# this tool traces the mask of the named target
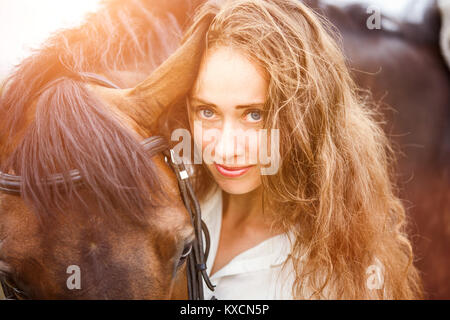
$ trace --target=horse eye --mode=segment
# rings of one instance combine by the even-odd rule
[[[193,243],[193,241],[190,242],[186,244],[180,257],[179,260],[177,268],[181,267],[187,259],[189,255],[192,251]]]

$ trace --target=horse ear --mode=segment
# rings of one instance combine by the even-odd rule
[[[206,42],[206,34],[212,20],[212,15],[206,15],[197,26],[183,42],[182,46],[178,49],[145,80],[132,89],[126,92],[128,99],[131,100],[137,110],[132,111],[140,115],[135,120],[139,125],[146,127],[150,126],[158,117],[165,108],[181,98],[190,91],[196,79]]]

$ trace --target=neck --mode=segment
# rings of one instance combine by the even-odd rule
[[[258,188],[248,193],[236,195],[223,192],[223,218],[226,219],[234,224],[239,225],[243,223],[249,223],[254,222],[261,223],[264,219],[263,213],[262,198],[262,187],[258,187]]]

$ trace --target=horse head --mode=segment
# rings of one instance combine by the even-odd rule
[[[0,188],[7,193],[0,193],[0,274],[19,297],[38,299],[162,299],[187,297],[186,260],[196,236],[191,219],[181,198],[176,176],[160,152],[167,147],[162,139],[145,140],[156,134],[151,128],[161,112],[189,90],[199,64],[207,23],[183,41],[183,45],[145,79],[142,74],[149,74],[162,50],[151,50],[164,45],[148,26],[160,27],[173,23],[175,14],[166,19],[156,16],[150,1],[120,4],[113,2],[101,12],[90,17],[87,23],[78,29],[63,31],[50,40],[47,46],[24,62],[5,83],[0,100],[0,149],[1,171]],[[167,10],[177,10],[177,0]],[[109,23],[118,19],[120,23]]]

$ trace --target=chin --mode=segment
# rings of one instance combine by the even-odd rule
[[[218,183],[219,187],[225,192],[229,194],[236,195],[241,195],[249,193],[253,191],[259,187],[259,185],[258,185],[254,187],[245,185],[246,184],[240,184],[239,182],[235,182],[233,183]]]

